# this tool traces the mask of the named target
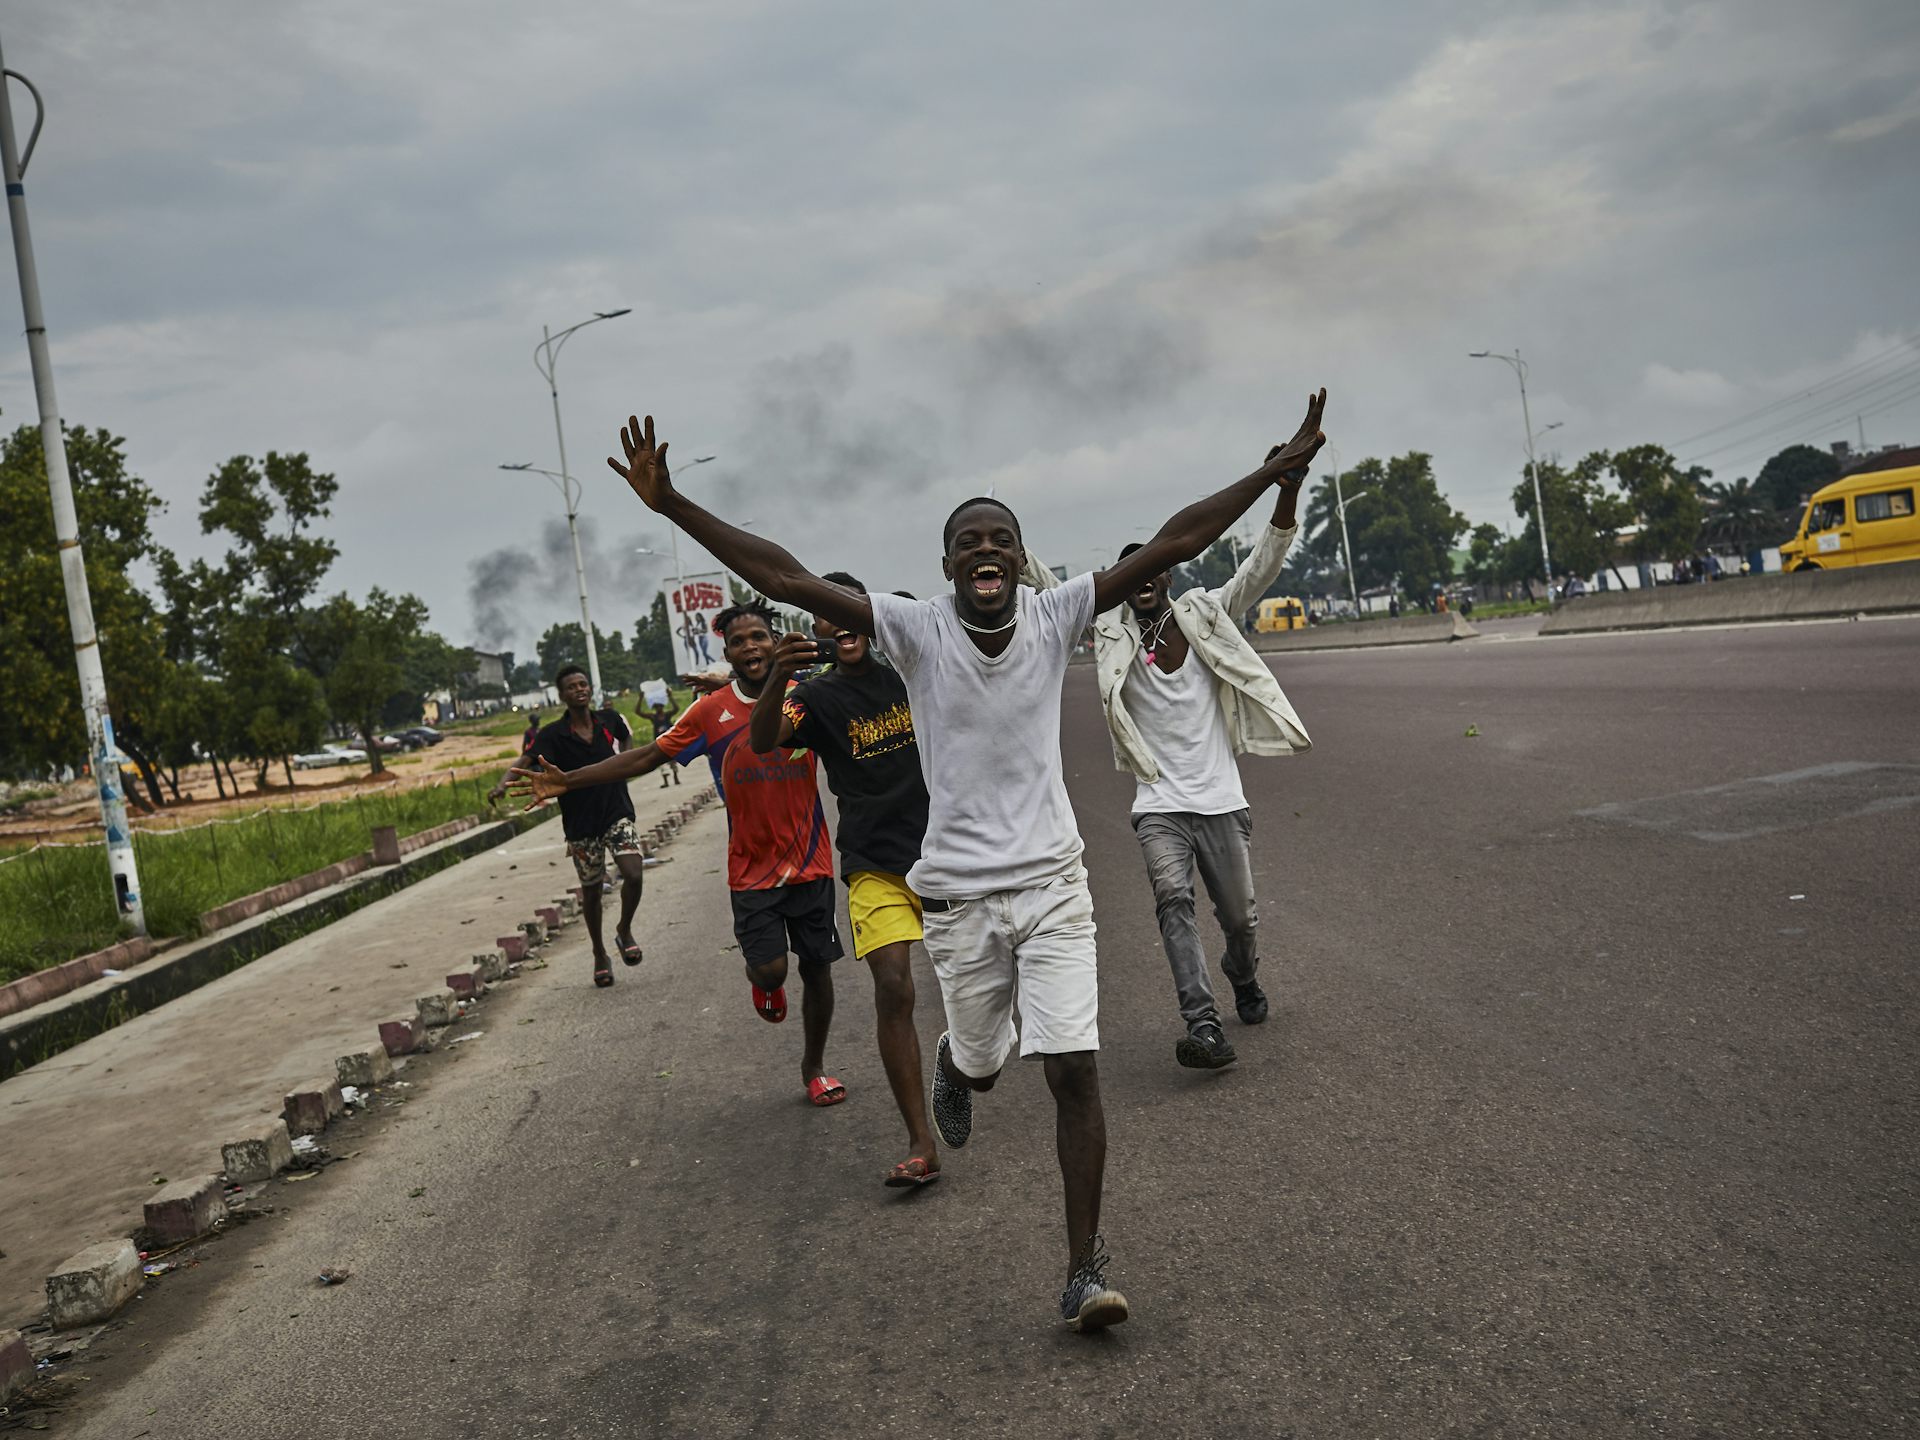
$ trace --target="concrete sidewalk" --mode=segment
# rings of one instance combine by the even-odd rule
[[[335,1057],[379,1042],[378,1021],[413,1011],[415,998],[442,988],[446,977],[576,883],[558,823],[549,823],[368,906],[171,1002],[0,1083],[0,1328],[31,1320],[45,1305],[44,1280],[53,1267],[88,1244],[133,1233],[158,1176],[178,1180],[220,1169],[221,1146],[252,1122],[279,1115],[283,1095],[304,1080],[333,1074]],[[630,787],[642,831],[709,788],[703,770],[664,790],[648,775]]]

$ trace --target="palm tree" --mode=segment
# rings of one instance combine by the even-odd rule
[[[1788,517],[1768,505],[1750,480],[1744,477],[1730,482],[1701,484],[1700,490],[1708,511],[1704,529],[1706,538],[1741,555],[1782,539],[1789,524]]]

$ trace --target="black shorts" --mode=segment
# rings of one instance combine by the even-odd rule
[[[805,965],[835,962],[844,954],[836,923],[836,894],[831,877],[763,890],[731,891],[734,931],[745,963],[758,969],[791,952]]]

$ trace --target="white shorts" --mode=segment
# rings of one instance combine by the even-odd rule
[[[927,905],[923,913],[924,945],[936,971],[946,1011],[953,1064],[965,1075],[984,1078],[1000,1071],[1017,1038],[1013,1017],[1017,989],[1020,1023],[1017,1034],[1022,1057],[1098,1050],[1095,924],[1083,867],[1072,874],[1039,887],[995,892],[981,898],[949,901],[946,911]]]

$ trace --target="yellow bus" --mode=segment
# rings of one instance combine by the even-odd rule
[[[1814,493],[1795,538],[1780,546],[1782,568],[1787,571],[1848,567],[1920,558],[1920,514],[1916,510],[1916,492],[1920,490],[1920,466],[1847,475]]]
[[[1308,625],[1305,608],[1301,600],[1295,597],[1277,597],[1262,600],[1259,604],[1254,627],[1257,632],[1273,632],[1303,629]]]

